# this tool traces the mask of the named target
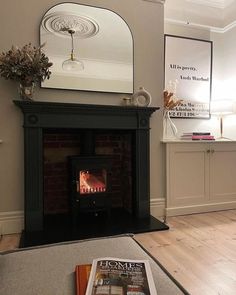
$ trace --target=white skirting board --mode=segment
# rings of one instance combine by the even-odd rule
[[[9,212],[0,212],[0,237],[1,235],[2,234],[6,234],[21,233],[24,228],[24,212],[22,211],[13,211]],[[165,208],[165,201],[162,197],[157,199],[151,199],[150,206],[151,204],[151,213],[153,217],[159,218],[164,216]]]
[[[23,230],[24,226],[24,212],[22,211],[12,211],[8,212],[0,212],[0,235],[4,234],[8,234],[19,233]]]
[[[151,198],[150,203],[151,215],[156,218],[159,219],[163,219],[163,218],[165,215],[165,199],[163,198]]]
[[[166,216],[169,217],[174,216],[191,214],[198,213],[205,213],[209,212],[225,210],[236,209],[236,201],[231,201],[233,202],[223,202],[219,203],[195,205],[178,207],[172,207],[166,208]]]

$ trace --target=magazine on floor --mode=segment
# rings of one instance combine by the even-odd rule
[[[156,289],[148,260],[133,260],[113,258],[106,257],[108,258],[100,258],[93,260],[93,262],[86,291],[86,295],[130,295],[157,295]]]

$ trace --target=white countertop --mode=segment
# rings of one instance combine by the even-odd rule
[[[229,143],[236,142],[236,140],[232,139],[232,140],[223,139],[209,140],[189,140],[173,139],[162,139],[161,142],[164,143],[223,143],[221,142],[225,143]]]

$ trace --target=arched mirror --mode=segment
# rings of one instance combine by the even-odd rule
[[[44,51],[49,58],[53,65],[51,69],[52,73],[50,79],[43,82],[40,87],[109,92],[133,93],[133,39],[129,28],[126,23],[120,16],[113,12],[106,9],[72,3],[64,3],[55,6],[48,10],[42,20],[40,27],[40,44],[45,43]]]

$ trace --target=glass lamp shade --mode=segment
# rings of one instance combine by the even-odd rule
[[[63,70],[68,71],[79,71],[84,70],[84,66],[83,62],[75,58],[71,58],[69,59],[64,61],[62,65]]]
[[[213,100],[211,104],[211,114],[219,117],[220,121],[220,137],[219,137],[215,139],[222,140],[231,140],[230,138],[223,136],[223,119],[228,115],[233,114],[233,101],[231,100]]]
[[[70,59],[66,60],[62,63],[62,66],[63,70],[68,71],[79,71],[84,70],[84,66],[83,62],[75,58],[74,53],[74,40],[73,36],[75,32],[75,30],[73,29],[67,29],[67,30],[71,37],[71,50]]]

